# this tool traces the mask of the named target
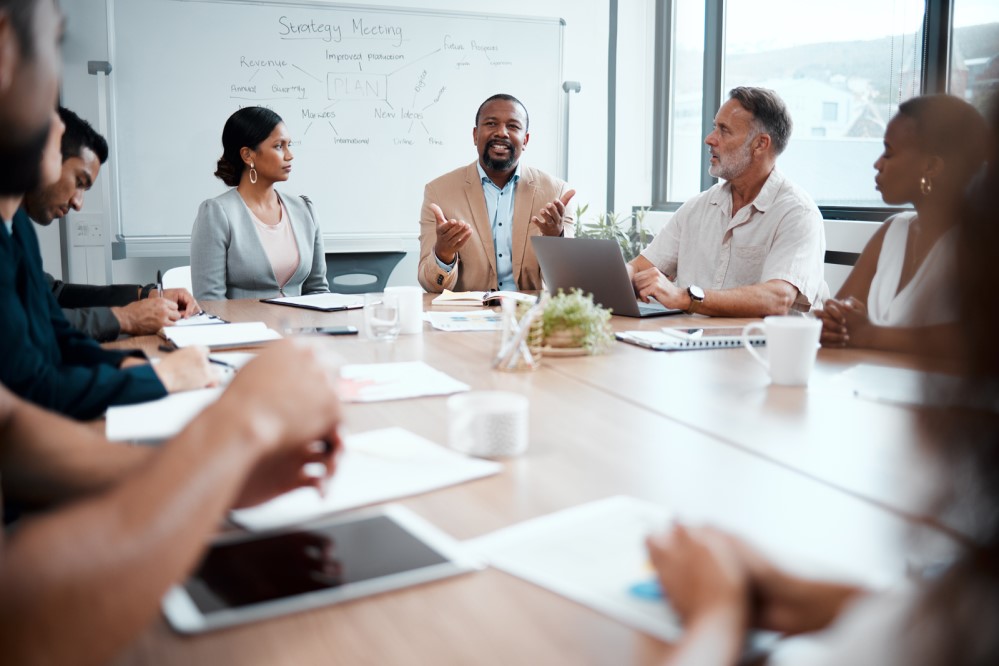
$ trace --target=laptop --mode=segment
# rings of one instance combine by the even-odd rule
[[[683,310],[668,308],[654,301],[645,304],[637,300],[618,243],[613,240],[532,236],[531,240],[549,293],[555,295],[560,288],[566,292],[578,287],[585,293],[592,293],[594,302],[613,311],[614,315],[634,317],[646,317],[683,314]]]

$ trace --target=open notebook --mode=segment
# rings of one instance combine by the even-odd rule
[[[481,307],[487,305],[499,305],[501,297],[507,297],[533,304],[538,298],[533,295],[519,292],[507,291],[471,291],[455,292],[445,289],[441,294],[432,300],[432,305],[447,305]]]

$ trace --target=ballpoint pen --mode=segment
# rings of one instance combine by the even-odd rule
[[[208,359],[209,362],[226,368],[234,372],[238,370],[236,366],[230,363],[209,356]],[[177,350],[175,346],[164,344],[158,345],[158,350],[165,353],[170,353]]]
[[[157,296],[162,299],[163,295],[163,290],[162,273],[159,269],[157,272],[156,286],[157,290]]]

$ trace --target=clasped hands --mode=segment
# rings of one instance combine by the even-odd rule
[[[831,298],[825,301],[821,310],[814,312],[822,322],[822,329],[820,341],[823,346],[832,347],[864,346],[864,338],[872,326],[864,303],[851,296],[841,300]]]
[[[436,242],[434,251],[438,259],[447,264],[454,262],[457,253],[471,237],[471,225],[463,220],[446,217],[438,204],[434,203],[429,205],[436,218]],[[570,189],[560,197],[545,205],[531,220],[545,236],[559,236],[563,234],[566,215],[566,206],[575,194],[575,189]]]

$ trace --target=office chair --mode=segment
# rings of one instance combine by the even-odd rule
[[[327,275],[330,291],[338,293],[355,294],[383,291],[393,270],[406,253],[401,251],[381,251],[377,252],[326,253]]]
[[[191,273],[191,267],[189,265],[172,268],[163,273],[162,280],[164,289],[179,288],[184,288],[193,293]]]

